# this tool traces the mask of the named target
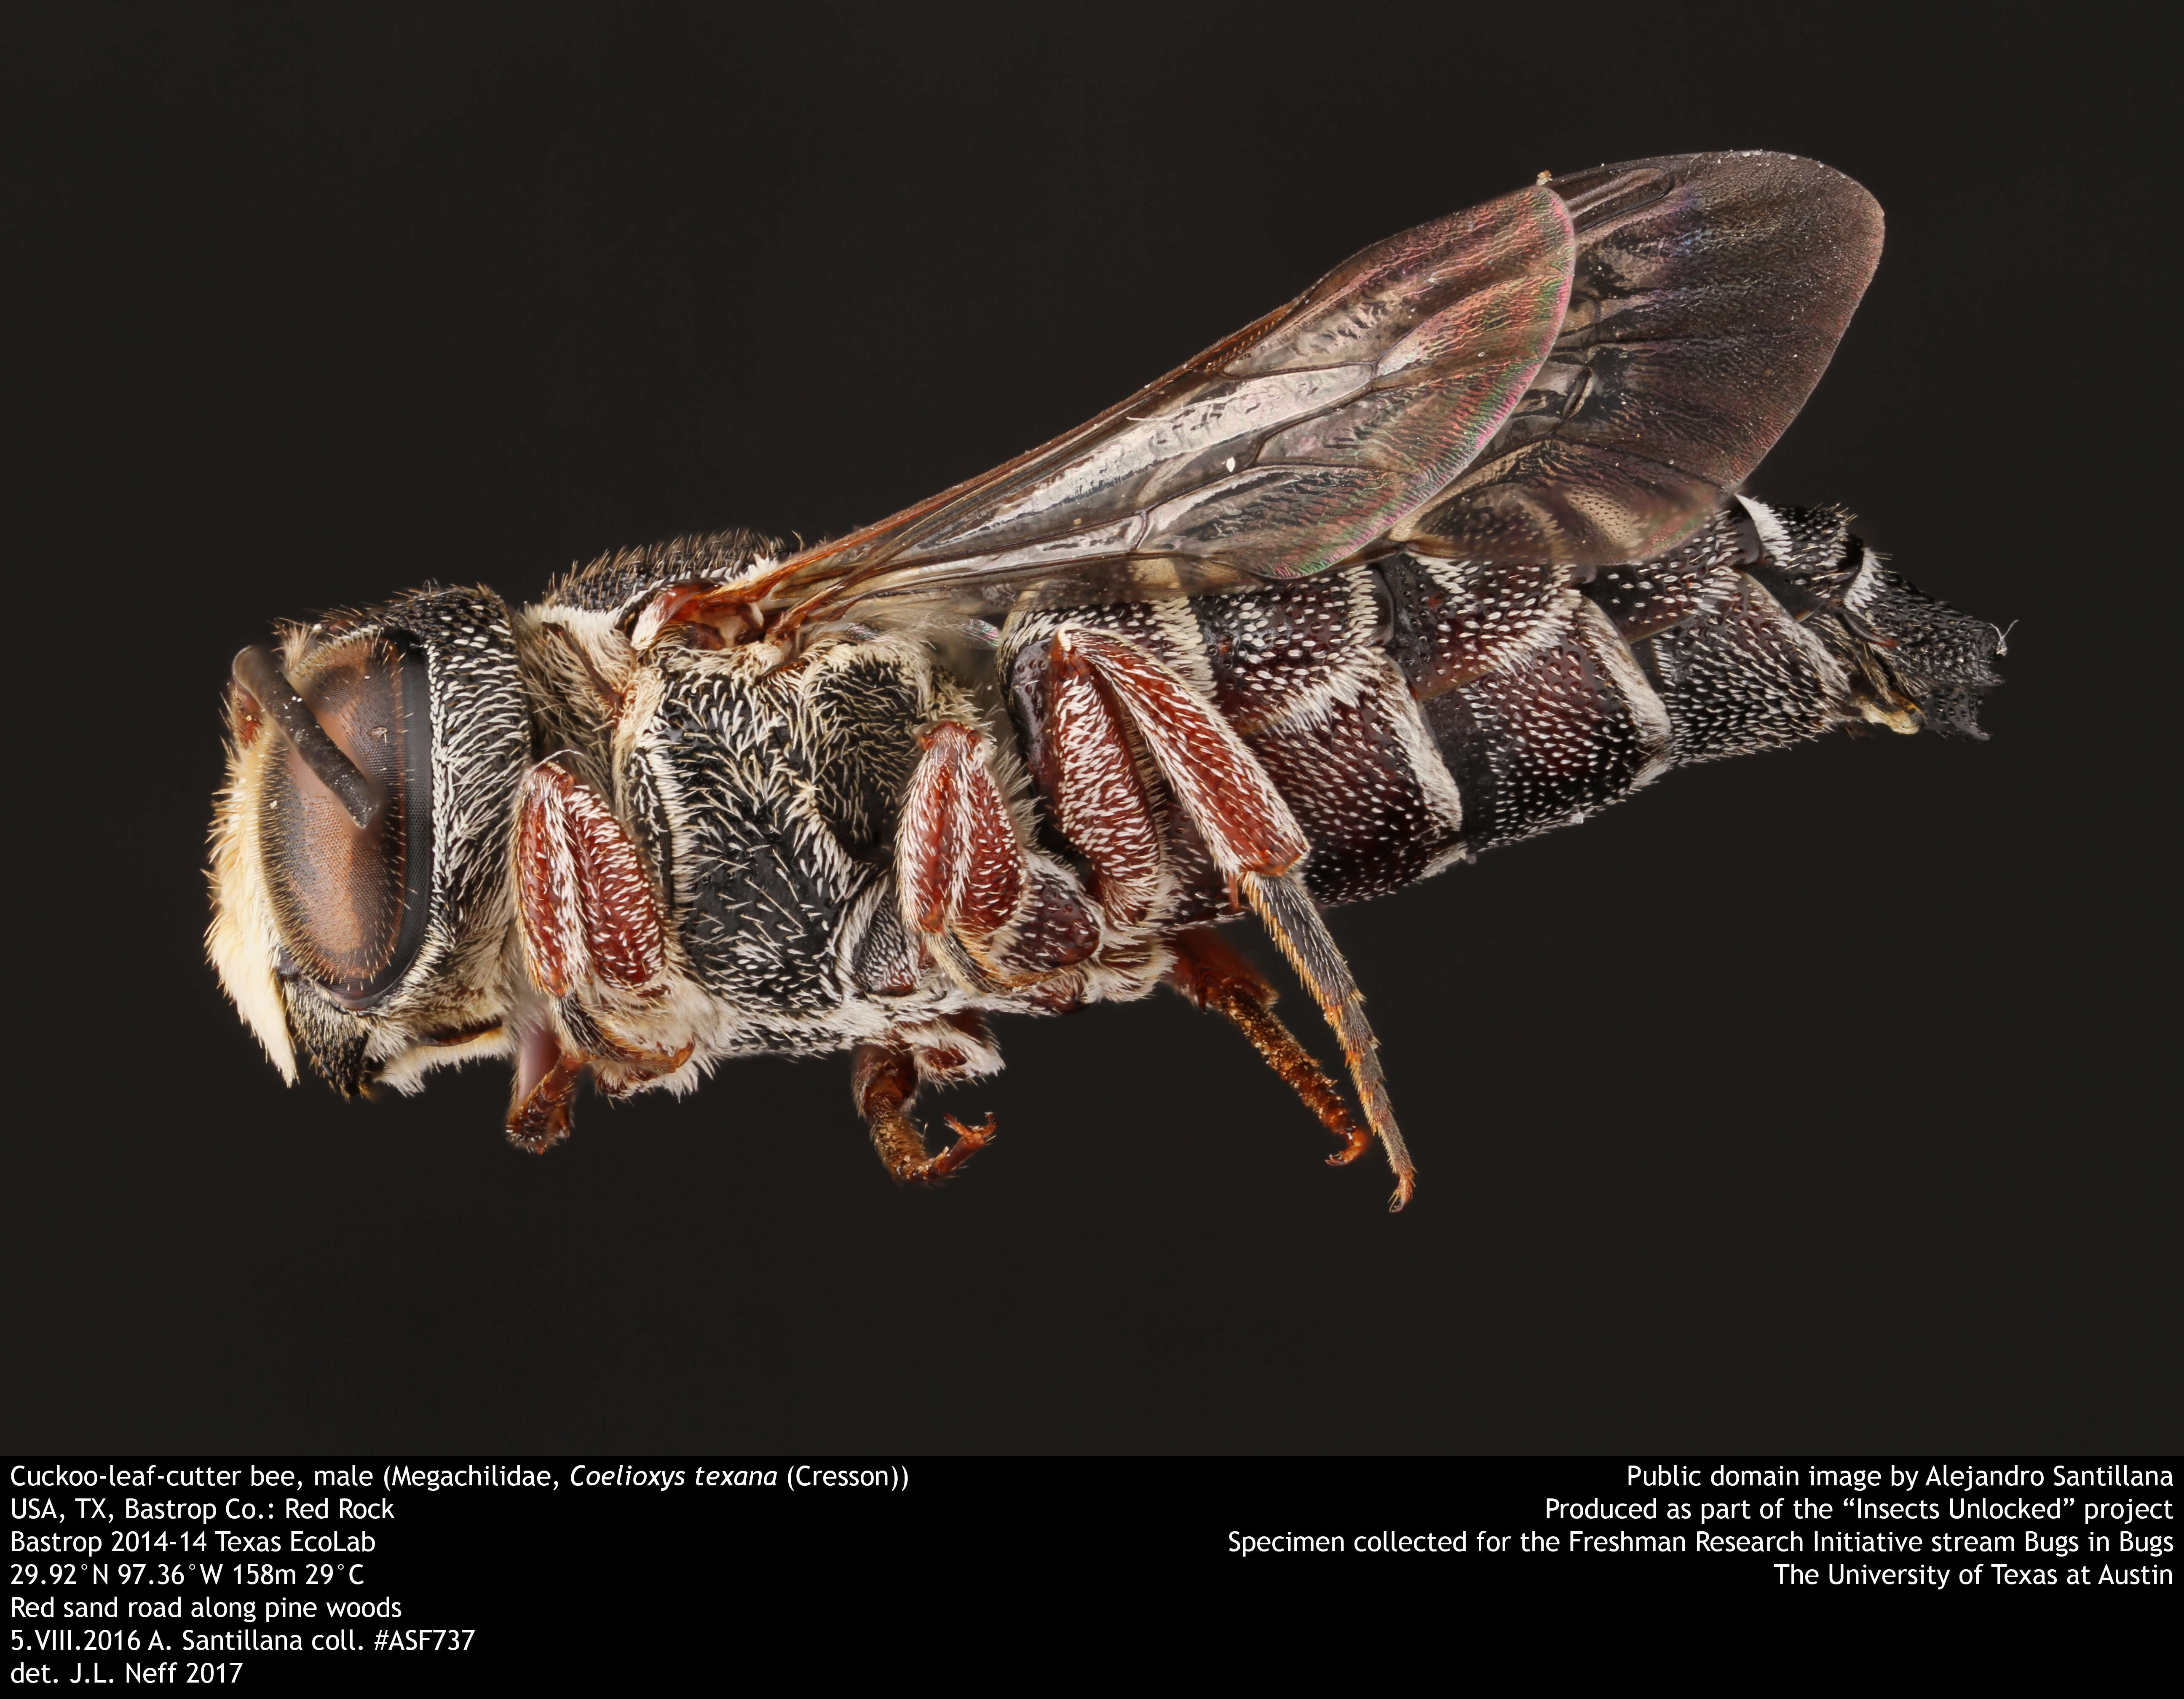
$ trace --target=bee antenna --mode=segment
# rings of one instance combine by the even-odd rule
[[[254,643],[237,653],[231,673],[281,728],[311,772],[336,795],[359,830],[369,828],[380,815],[385,799],[336,743],[283,673],[270,650]]]

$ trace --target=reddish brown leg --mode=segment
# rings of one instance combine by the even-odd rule
[[[660,910],[638,850],[599,794],[556,763],[541,762],[525,776],[519,796],[516,857],[518,927],[532,983],[559,1004],[560,1028],[538,1027],[524,1038],[507,1128],[511,1142],[536,1154],[569,1137],[571,1105],[585,1067],[598,1063],[597,1084],[610,1096],[677,1069],[689,1059],[691,1045],[669,1054],[628,1045],[599,1019],[598,1006],[641,1007],[662,995],[666,934]]]
[[[604,1046],[594,1051],[563,1049],[553,1030],[540,1028],[524,1037],[507,1127],[510,1142],[532,1154],[540,1154],[571,1135],[572,1105],[585,1068],[593,1068],[593,1088],[604,1098],[622,1098],[641,1085],[673,1073],[688,1061],[695,1046],[688,1043],[673,1053],[631,1048],[615,1042],[612,1034],[603,1033],[598,1042]]]
[[[911,1053],[883,1044],[859,1045],[853,1056],[853,1095],[860,1112],[866,1120],[875,1148],[891,1176],[899,1182],[931,1184],[946,1178],[994,1137],[994,1121],[990,1116],[975,1128],[967,1128],[951,1116],[944,1118],[958,1137],[948,1149],[936,1156],[928,1150],[921,1131],[906,1112],[920,1083]]]
[[[1196,826],[1233,891],[1260,916],[1339,1037],[1368,1124],[1385,1151],[1397,1184],[1390,1208],[1401,1210],[1415,1192],[1415,1169],[1395,1119],[1358,989],[1297,871],[1311,844],[1268,774],[1220,714],[1163,662],[1113,632],[1071,627],[1056,634],[1052,651],[1057,668],[1078,656],[1141,738],[1179,805]]]
[[[1163,871],[1163,847],[1150,802],[1136,768],[1136,759],[1116,708],[1086,660],[1058,638],[1049,649],[1050,688],[1043,738],[1053,766],[1051,791],[1061,833],[1095,869],[1095,894],[1110,918],[1122,927],[1135,926],[1145,918],[1159,891]]]
[[[1373,1134],[1353,1119],[1332,1082],[1272,1010],[1276,995],[1273,988],[1212,927],[1198,927],[1170,939],[1177,955],[1169,981],[1188,1001],[1232,1021],[1277,1074],[1345,1146],[1327,1159],[1330,1165],[1347,1165],[1372,1146]]]
[[[582,1055],[564,1051],[550,1030],[538,1029],[524,1035],[519,1057],[515,1094],[506,1125],[509,1141],[531,1154],[539,1154],[570,1136],[571,1106],[587,1061]]]
[[[1056,634],[1050,652],[1056,671],[1065,678],[1080,669],[1096,677],[1106,699],[1127,716],[1178,802],[1203,834],[1209,850],[1232,887],[1245,872],[1280,876],[1295,868],[1310,852],[1311,844],[1259,762],[1219,713],[1167,666],[1134,643],[1110,632],[1071,627]]]
[[[593,1057],[594,1067],[593,1086],[601,1096],[610,1098],[626,1097],[642,1086],[679,1071],[694,1052],[694,1042],[686,1043],[674,1052],[638,1049],[614,1042],[614,1034],[601,1028],[611,1047],[606,1054]]]
[[[536,766],[525,777],[519,799],[517,861],[520,929],[532,981],[556,999],[572,992],[587,999],[604,992],[657,995],[665,962],[664,927],[658,902],[639,853],[603,796],[550,760]]]
[[[1027,856],[1009,808],[988,766],[989,740],[982,732],[954,721],[943,721],[925,736],[923,753],[911,781],[897,833],[897,869],[905,922],[962,983],[975,991],[1028,986],[1052,978],[1093,954],[1099,943],[1098,926],[1076,894],[1051,869],[1040,869]]]
[[[1298,878],[1245,872],[1239,881],[1243,894],[1314,999],[1340,1041],[1367,1120],[1381,1144],[1397,1184],[1388,1207],[1401,1212],[1415,1194],[1416,1168],[1394,1117],[1384,1075],[1377,1058],[1377,1042],[1364,1016],[1362,996],[1308,891]]]

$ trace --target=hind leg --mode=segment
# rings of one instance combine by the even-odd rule
[[[1331,1165],[1346,1165],[1371,1147],[1373,1135],[1354,1120],[1326,1074],[1272,1010],[1276,995],[1272,987],[1211,927],[1197,927],[1171,939],[1176,958],[1168,982],[1191,1003],[1229,1020],[1345,1148],[1327,1159]]]

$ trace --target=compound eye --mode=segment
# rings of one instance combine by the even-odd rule
[[[383,634],[354,638],[308,656],[288,678],[260,686],[269,696],[284,682],[354,772],[308,748],[312,732],[292,704],[287,720],[295,735],[281,734],[268,751],[259,807],[259,837],[276,924],[298,971],[351,1007],[369,1005],[398,983],[415,959],[429,914],[432,850],[431,783],[432,766],[427,663]],[[371,809],[358,808],[357,777],[370,792]]]

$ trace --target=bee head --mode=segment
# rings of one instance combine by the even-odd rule
[[[400,597],[380,608],[283,629],[276,649],[248,648],[237,655],[228,689],[228,776],[214,818],[211,877],[214,912],[207,948],[226,990],[285,1078],[294,1080],[298,1052],[344,1096],[381,1081],[410,1089],[432,1066],[515,1049],[510,1017],[526,989],[511,944],[513,902],[510,849],[515,798],[531,744],[525,694],[506,606],[488,590],[428,590]]]

